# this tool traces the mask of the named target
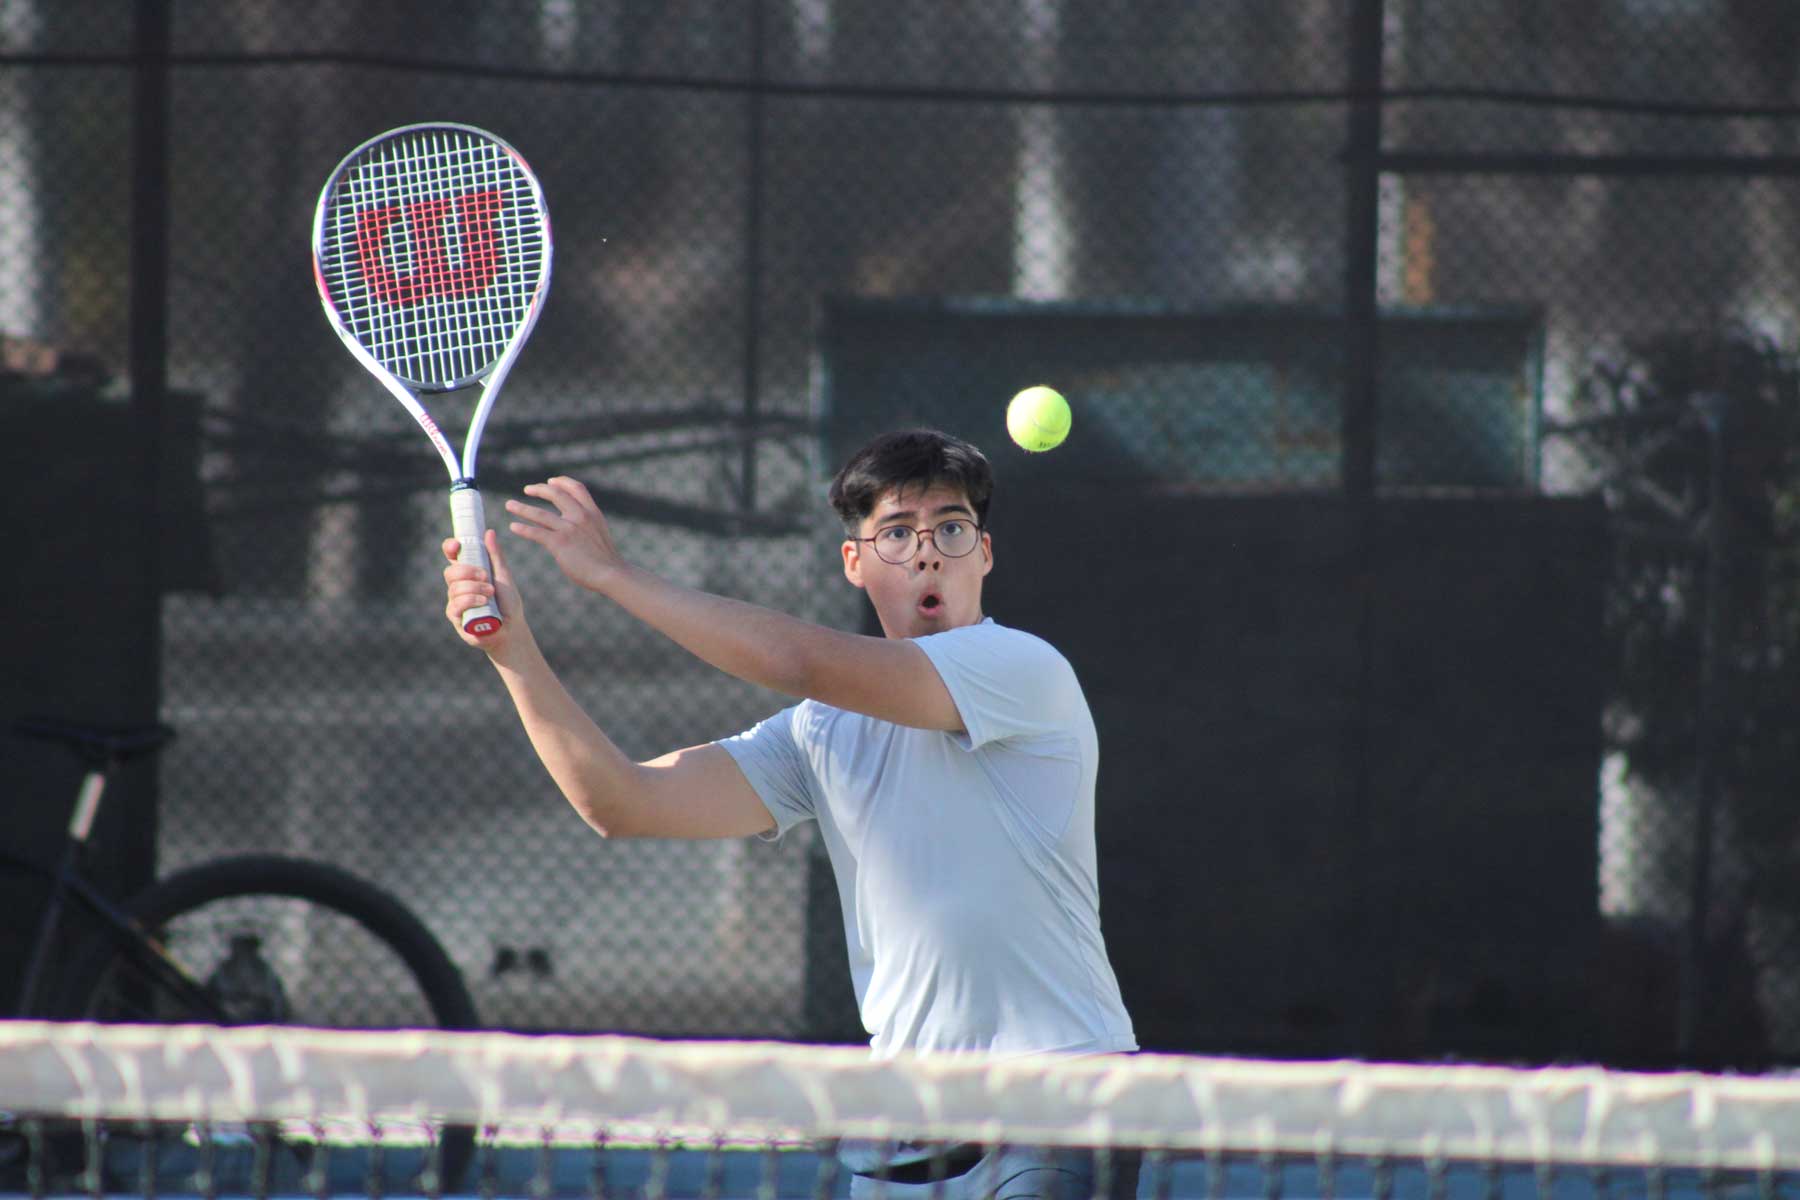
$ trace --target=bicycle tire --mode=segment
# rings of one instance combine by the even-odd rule
[[[333,931],[349,931],[346,921],[361,929],[357,942],[393,958],[383,964],[387,977],[417,990],[417,1001],[409,997],[403,1015],[387,1021],[321,1020],[317,1011],[247,1015],[237,1019],[249,1022],[348,1028],[432,1026],[451,1030],[479,1028],[476,1006],[461,973],[429,928],[391,893],[340,868],[316,861],[277,855],[245,855],[198,864],[156,882],[122,906],[124,912],[197,982],[206,979],[207,963],[182,960],[186,952],[175,933],[185,922],[207,924],[213,910],[230,910],[233,905],[284,909],[297,902],[304,923],[326,923]],[[197,1014],[182,1002],[170,1003],[167,992],[138,1001],[142,1008],[122,1008],[120,998],[134,978],[141,992],[143,977],[129,975],[129,959],[142,957],[143,947],[121,947],[105,936],[76,957],[61,989],[57,1015],[79,1019],[219,1023],[218,1009]],[[474,1130],[453,1125],[438,1132],[437,1170],[447,1191],[457,1185],[473,1154]],[[318,939],[329,944],[337,933]]]

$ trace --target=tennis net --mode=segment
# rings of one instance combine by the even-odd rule
[[[1004,1059],[954,1055],[874,1062],[862,1048],[423,1031],[381,1032],[0,1022],[0,1193],[12,1195],[429,1195],[755,1198],[849,1196],[844,1143],[1094,1148],[1100,1187],[1134,1167],[1140,1197],[1349,1197],[1487,1200],[1800,1195],[1800,1079],[1471,1066],[1259,1061],[1154,1055]],[[898,1198],[968,1185],[945,1152],[924,1184],[881,1183]]]

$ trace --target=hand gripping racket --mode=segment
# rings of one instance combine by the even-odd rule
[[[465,125],[434,123],[397,128],[358,145],[335,169],[319,196],[313,227],[314,275],[326,315],[349,350],[406,408],[434,444],[450,475],[450,508],[460,559],[492,570],[484,544],[485,517],[474,474],[480,438],[499,390],[541,311],[551,276],[552,236],[539,182],[513,147],[485,131]],[[460,462],[420,397],[457,390],[476,382],[484,387],[466,432]],[[483,637],[501,627],[501,616],[491,603],[463,611],[463,629]]]

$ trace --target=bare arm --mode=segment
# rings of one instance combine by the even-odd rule
[[[838,708],[920,728],[961,730],[962,722],[949,693],[926,654],[912,642],[845,633],[751,604],[681,587],[642,570],[627,567],[609,583],[606,594],[627,611],[721,671],[790,696],[814,699]]]
[[[773,829],[775,822],[731,756],[719,746],[705,743],[640,764],[627,757],[569,694],[536,645],[496,535],[491,529],[486,536],[495,571],[493,583],[474,566],[455,563],[455,540],[446,542],[447,615],[461,634],[459,617],[474,595],[496,596],[505,620],[500,633],[483,640],[462,634],[465,641],[486,651],[506,687],[536,753],[562,794],[591,827],[608,837],[724,838],[746,836]]]
[[[604,517],[583,484],[564,476],[525,488],[527,494],[550,502],[553,510],[509,500],[514,532],[549,549],[570,579],[609,598],[704,661],[736,677],[793,697],[802,697],[909,726],[954,731],[964,727],[951,696],[925,653],[909,641],[848,634],[751,604],[685,588],[627,564],[617,552]]]

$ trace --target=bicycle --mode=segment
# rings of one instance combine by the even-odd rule
[[[62,745],[86,768],[53,864],[0,847],[0,874],[35,876],[45,889],[11,1016],[164,1023],[287,1024],[348,1028],[405,1027],[477,1028],[479,1015],[461,973],[425,924],[394,896],[366,880],[327,863],[284,855],[250,854],[201,862],[158,880],[131,898],[117,902],[82,873],[82,860],[111,779],[122,764],[156,754],[176,736],[167,725],[105,726],[34,715],[13,722],[15,734]],[[434,1172],[445,1185],[457,1182],[473,1151],[473,1129],[447,1127],[436,1140]],[[14,1135],[13,1159],[27,1158],[23,1137]],[[70,948],[60,971],[52,967],[53,956]],[[78,928],[69,921],[71,908],[85,916]]]

